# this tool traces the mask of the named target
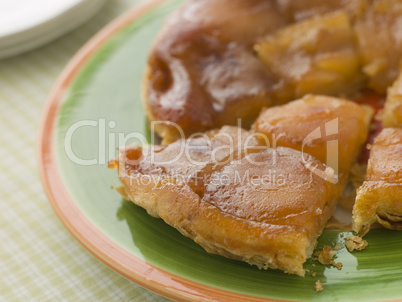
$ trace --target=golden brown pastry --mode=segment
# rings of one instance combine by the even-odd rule
[[[367,172],[365,180],[362,185],[358,190],[355,204],[353,210],[354,230],[362,235],[367,233],[374,222],[378,222],[383,226],[390,229],[402,229],[402,128],[385,128],[375,139],[371,149]]]
[[[150,215],[162,218],[165,222],[179,230],[182,234],[191,238],[209,252],[256,265],[261,268],[278,268],[288,273],[304,276],[303,264],[310,256],[316,244],[316,240],[333,211],[338,198],[337,186],[312,173],[306,163],[325,170],[325,165],[309,155],[303,159],[300,151],[280,147],[275,150],[260,145],[258,138],[254,136],[239,139],[231,128],[225,128],[215,133],[222,135],[227,129],[231,131],[230,137],[244,148],[240,153],[238,148],[224,148],[230,139],[223,144],[221,140],[216,140],[215,134],[209,134],[210,144],[204,139],[186,145],[187,140],[179,140],[168,146],[161,146],[143,151],[137,147],[131,147],[121,150],[119,165],[119,177],[123,185],[122,194],[138,205],[146,209]],[[184,156],[168,164],[176,155],[182,143],[191,156]],[[218,157],[218,162],[210,159],[215,149],[224,150]],[[241,135],[248,134],[245,130],[240,130]],[[227,157],[235,158],[227,163]]]
[[[271,144],[292,148],[312,155],[338,172],[340,177],[345,182],[350,170],[360,153],[361,147],[367,139],[368,129],[372,115],[372,111],[351,101],[332,97],[316,95],[307,95],[301,99],[289,103],[285,105],[273,107],[263,110],[253,126],[256,131],[265,134]]]
[[[331,95],[345,94],[358,90],[362,77],[360,70],[361,63],[359,54],[357,50],[356,39],[349,17],[345,11],[336,12],[314,17],[288,26],[264,38],[254,46],[261,59],[279,80],[275,87],[275,99],[281,103],[285,103],[293,99],[301,97],[307,93],[315,93]]]
[[[381,115],[381,119],[383,123],[384,127],[402,127],[402,72],[398,78],[388,90],[387,96],[383,111]]]
[[[369,87],[381,93],[385,93],[388,86],[390,86],[398,76],[402,53],[402,37],[401,33],[402,11],[402,0],[374,0],[372,4],[369,8],[362,16],[357,19],[355,26],[360,52],[363,60],[363,71],[369,78]]]

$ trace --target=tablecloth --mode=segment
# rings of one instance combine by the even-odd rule
[[[0,285],[0,301],[169,301],[134,284],[107,267],[95,258],[75,240],[63,226],[53,211],[43,190],[39,177],[36,156],[36,150],[39,121],[48,94],[54,82],[68,61],[85,42],[105,25],[122,13],[133,7],[140,4],[140,0],[109,0],[99,13],[85,24],[72,32],[34,51],[8,59],[0,60]]]

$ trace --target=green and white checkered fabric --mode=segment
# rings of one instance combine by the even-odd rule
[[[122,277],[97,260],[78,243],[63,226],[56,216],[48,202],[39,179],[36,158],[37,135],[40,116],[47,96],[54,82],[68,61],[83,44],[101,28],[122,13],[139,4],[139,0],[109,0],[100,12],[83,26],[55,41],[34,51],[13,58],[0,60],[0,301],[160,301],[168,300],[146,290]]]

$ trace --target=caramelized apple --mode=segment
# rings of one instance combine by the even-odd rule
[[[355,18],[359,16],[368,8],[370,0],[326,0],[328,1],[320,0],[300,0],[296,1],[292,0],[277,0],[279,8],[292,16],[293,20],[298,21],[305,19],[311,18],[317,16],[337,10],[345,10],[351,18]]]
[[[374,0],[373,3],[364,15],[359,18],[356,23],[355,28],[357,34],[359,49],[362,55],[363,63],[363,71],[369,78],[369,86],[379,92],[382,93],[386,92],[387,87],[397,78],[402,54],[400,50],[402,49],[402,32],[401,28],[402,20],[402,0]]]
[[[343,10],[335,13],[328,14],[303,21],[290,25],[263,39],[255,45],[255,49],[261,59],[272,72],[279,78],[279,82],[276,86],[275,96],[277,101],[284,103],[309,93],[317,93],[329,95],[334,95],[350,93],[357,90],[362,77],[360,73],[360,58],[356,46],[356,39],[348,15]]]
[[[360,153],[362,144],[366,141],[368,133],[368,128],[372,115],[372,111],[353,102],[342,99],[332,97],[315,95],[308,95],[303,98],[289,103],[285,105],[269,108],[262,112],[256,121],[253,127],[256,131],[267,135],[271,144],[292,148],[314,156],[322,162],[326,163],[336,171],[339,171],[340,177],[346,178],[350,169]]]
[[[186,135],[219,127],[226,124],[237,125],[238,119],[242,120],[242,127],[249,127],[262,107],[272,105],[271,92],[274,81],[272,74],[252,53],[252,46],[257,36],[269,33],[287,22],[277,9],[274,1],[257,0],[253,1],[237,0],[208,0],[204,1],[189,1],[170,18],[156,39],[150,52],[147,71],[144,80],[144,103],[149,119],[169,122],[157,125],[156,130],[164,139],[164,143],[172,142],[180,136],[176,127],[180,127]]]

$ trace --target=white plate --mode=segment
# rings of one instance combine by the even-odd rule
[[[3,58],[19,54],[42,45],[72,30],[82,24],[97,12],[107,0],[0,0],[0,58]]]

